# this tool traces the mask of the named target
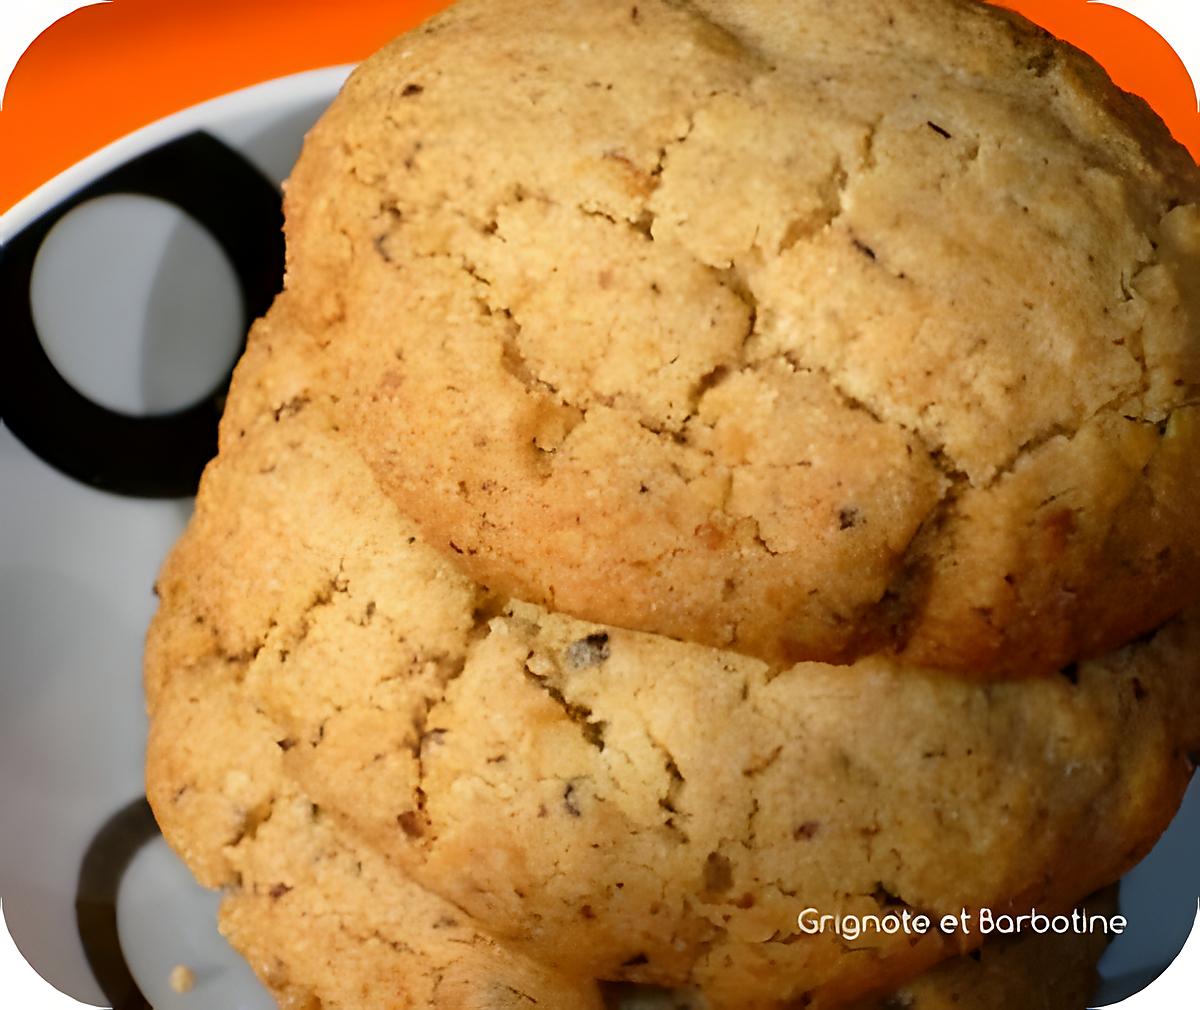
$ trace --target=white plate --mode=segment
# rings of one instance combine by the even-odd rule
[[[165,480],[154,465],[152,439],[145,457],[103,460],[87,471],[87,446],[61,447],[62,431],[45,437],[94,483],[158,497],[113,494],[64,475],[15,437],[9,423],[12,396],[31,398],[19,375],[3,391],[4,426],[0,427],[0,877],[5,914],[20,948],[43,976],[76,998],[128,1010],[142,1005],[125,972],[157,1010],[269,1010],[273,1005],[248,968],[215,932],[216,897],[199,888],[154,831],[141,798],[145,726],[140,679],[142,639],[154,606],[151,588],[159,563],[190,515],[185,474]],[[191,220],[143,196],[109,197],[83,206],[48,234],[33,272],[34,312],[53,366],[96,406],[95,417],[124,416],[134,433],[143,431],[128,415],[153,414],[149,428],[187,413],[188,402],[220,385],[245,325],[236,279],[219,241]],[[340,66],[273,81],[191,108],[130,135],[71,168],[0,217],[0,238],[8,242],[0,283],[22,234],[108,173],[199,130],[233,149],[276,186],[294,163],[302,136],[339,87],[349,69]],[[1131,929],[1111,947],[1102,967],[1105,982],[1096,1002],[1110,1002],[1140,988],[1175,956],[1188,933],[1200,888],[1200,793],[1194,785],[1180,818],[1152,855],[1123,882],[1121,901]],[[181,962],[196,970],[196,989],[180,996],[167,985],[171,968]],[[81,943],[79,923],[88,931],[88,949]],[[14,341],[5,315],[4,343]]]

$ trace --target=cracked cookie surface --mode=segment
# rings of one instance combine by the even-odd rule
[[[736,654],[573,619],[485,590],[425,543],[340,430],[336,403],[312,384],[299,315],[287,295],[253,334],[235,378],[222,428],[220,456],[205,474],[194,519],[158,579],[161,606],[148,639],[147,688],[152,722],[147,791],[166,836],[207,884],[236,880],[230,860],[248,834],[259,838],[282,801],[299,792],[343,846],[468,914],[482,934],[563,979],[598,978],[700,988],[714,1007],[769,1008],[802,998],[826,1008],[899,984],[960,949],[956,937],[878,938],[851,951],[834,936],[800,936],[794,918],[805,906],[861,913],[905,905],[940,915],[966,906],[1063,908],[1117,877],[1152,846],[1181,798],[1200,739],[1200,625],[1192,618],[1175,621],[1147,640],[1051,679],[988,686],[932,675],[879,656],[844,668],[807,662],[781,671]],[[229,713],[198,728],[195,713],[221,703]]]
[[[917,664],[984,677],[1044,673],[1120,645],[1178,612],[1200,587],[1200,325],[1200,172],[1144,104],[1117,91],[1093,62],[1012,16],[967,0],[662,2],[467,0],[364,63],[311,135],[287,191],[288,288],[309,332],[311,367],[379,480],[439,550],[492,589],[579,617],[755,655],[777,664],[805,659],[838,662],[889,649]]]
[[[498,942],[461,910],[411,881],[376,851],[356,843],[284,773],[284,730],[256,708],[244,685],[249,657],[187,650],[188,659],[174,651],[170,678],[154,678],[151,796],[169,841],[206,885],[224,889],[219,921],[222,933],[244,955],[283,1010],[393,1010],[398,1006],[439,1010],[510,1010],[535,1005],[555,1010],[601,1010],[601,992],[592,978],[567,979]],[[988,1010],[1005,1006],[1040,1007],[1039,998],[1052,994],[1046,1010],[1071,1010],[1084,1004],[1069,994],[1089,990],[1100,948],[1094,937],[1030,938],[985,946],[980,958],[959,957],[904,985],[890,1002],[874,999],[854,1010],[882,1010],[897,1005],[927,1010],[953,1005],[959,1010]],[[656,1010],[662,1003],[625,999],[620,1010]]]

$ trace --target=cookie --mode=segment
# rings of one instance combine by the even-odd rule
[[[532,1005],[569,1010],[606,1007],[645,1010],[671,1005],[701,1010],[703,1002],[682,996],[668,1003],[638,997],[627,987],[599,987],[592,978],[566,979],[498,944],[458,909],[411,882],[371,849],[348,844],[333,822],[283,775],[276,729],[238,690],[247,660],[212,656],[175,669],[170,689],[156,697],[156,724],[170,729],[170,739],[156,734],[154,749],[160,761],[151,793],[169,839],[210,886],[224,887],[219,926],[226,937],[245,956],[283,1010],[374,1010],[402,1005],[440,1010],[520,1008]],[[985,946],[979,958],[956,958],[904,986],[888,1000],[873,1000],[856,1010],[889,1010],[893,1008],[978,1010],[1014,1006],[1075,1010],[1091,986],[1103,941],[1095,936],[1029,937]],[[270,806],[264,806],[254,788],[270,792]],[[170,752],[183,760],[161,760]],[[1054,1002],[1037,1003],[1053,993]]]
[[[499,595],[471,580],[429,544],[380,487],[336,419],[337,407],[305,385],[303,334],[277,329],[291,310],[288,298],[256,331],[233,385],[219,457],[206,473],[188,531],[164,567],[146,661],[151,723],[147,790],[166,835],[207,884],[230,879],[219,856],[281,803],[277,775],[309,799],[347,848],[375,858],[468,914],[488,936],[560,976],[697,987],[715,1007],[775,1007],[797,999],[828,1008],[902,982],[970,944],[959,936],[873,937],[848,949],[835,935],[801,935],[795,918],[805,907],[859,914],[903,907],[937,916],[969,907],[1062,909],[1116,878],[1150,848],[1175,810],[1192,770],[1188,753],[1200,746],[1200,621],[1186,616],[1126,649],[1051,678],[990,686],[947,678],[876,656],[847,667],[803,663],[781,671],[741,655],[581,621]],[[226,691],[239,712],[214,729],[194,729],[187,714]],[[256,743],[231,773],[225,754],[251,735]]]
[[[556,612],[786,662],[840,662],[887,649],[917,665],[994,678],[1047,672],[1116,647],[1170,618],[1200,594],[1200,470],[1200,171],[1143,102],[1118,91],[1093,62],[1014,16],[972,1],[643,0],[466,0],[365,62],[312,133],[287,189],[288,290],[310,336],[311,369],[379,481],[434,545],[482,584]]]

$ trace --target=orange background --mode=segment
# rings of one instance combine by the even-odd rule
[[[203,100],[270,78],[327,65],[358,61],[396,35],[447,4],[447,0],[165,0],[116,0],[77,11],[44,31],[19,63],[11,78],[0,115],[0,209],[5,209],[77,160],[138,127]],[[1005,0],[1005,4],[1094,55],[1120,85],[1147,98],[1195,156],[1200,157],[1200,122],[1193,88],[1181,61],[1154,31],[1124,11],[1079,0]]]

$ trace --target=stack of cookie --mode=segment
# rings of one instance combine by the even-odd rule
[[[286,1008],[598,1006],[641,984],[712,1010],[860,1006],[1083,1007],[1104,938],[1086,934],[981,944],[979,931],[812,933],[798,915],[1066,912],[1114,881],[1152,846],[1179,804],[1200,736],[1200,511],[1200,171],[1143,104],[1119,92],[1093,63],[1011,15],[969,0],[637,0],[467,0],[364,63],[312,133],[287,189],[287,287],[251,335],[189,529],[164,567],[147,654],[148,794],[165,835],[203,883],[226,890],[221,925]]]

